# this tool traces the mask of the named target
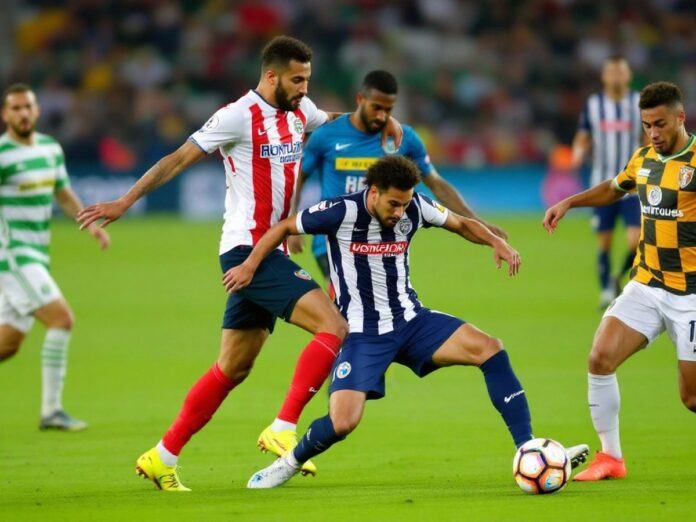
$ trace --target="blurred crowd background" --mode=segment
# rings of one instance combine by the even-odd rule
[[[24,81],[36,88],[43,111],[40,129],[54,135],[65,147],[70,162],[96,162],[114,172],[138,169],[176,147],[220,106],[238,97],[259,80],[259,50],[271,36],[286,32],[311,44],[315,53],[310,95],[323,109],[352,111],[356,89],[365,71],[382,67],[396,74],[401,84],[396,116],[420,130],[436,164],[467,167],[544,163],[558,143],[569,143],[576,128],[578,115],[588,94],[600,87],[598,70],[608,54],[623,53],[634,68],[636,89],[655,79],[676,81],[685,92],[688,111],[696,115],[696,2],[692,0],[650,0],[610,1],[582,0],[474,1],[452,0],[257,0],[253,1],[93,0],[4,0],[0,24],[0,83]]]

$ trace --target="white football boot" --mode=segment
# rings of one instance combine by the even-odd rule
[[[589,446],[586,444],[580,444],[566,448],[566,454],[571,463],[571,469],[577,468],[580,464],[585,462],[587,460],[589,453]]]
[[[252,489],[266,489],[278,487],[291,479],[294,475],[298,473],[300,469],[289,463],[286,457],[281,457],[276,460],[269,466],[255,473],[249,480],[247,484],[247,488]]]

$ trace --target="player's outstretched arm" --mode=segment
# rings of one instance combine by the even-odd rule
[[[68,185],[56,191],[56,199],[64,215],[74,219],[83,208],[83,204],[78,196]],[[106,250],[110,245],[111,241],[108,232],[93,224],[87,227],[88,231],[99,243],[101,250]]]
[[[299,234],[296,224],[297,215],[293,215],[271,227],[261,238],[245,261],[241,264],[228,270],[223,276],[222,282],[225,288],[228,293],[233,293],[249,285],[260,263],[272,252],[290,235],[295,235]]]
[[[559,222],[571,208],[604,206],[618,201],[626,192],[618,188],[613,179],[603,182],[589,189],[569,197],[549,208],[546,212],[542,224],[549,234],[553,233],[556,229]]]
[[[100,227],[104,227],[120,218],[137,200],[174,178],[189,166],[197,162],[206,155],[201,148],[191,141],[187,141],[174,152],[162,158],[145,173],[131,188],[128,192],[116,200],[109,202],[104,202],[89,206],[77,214],[77,220],[82,230],[100,219],[104,219]]]
[[[461,194],[433,168],[432,172],[423,178],[423,183],[430,189],[437,200],[441,202],[444,206],[461,216],[473,219],[478,221],[484,225],[494,234],[504,239],[508,238],[507,233],[501,228],[495,225],[488,223],[478,216],[476,214],[467,203]]]
[[[494,234],[484,225],[475,219],[462,217],[450,211],[442,228],[458,234],[471,242],[490,246],[493,250],[494,260],[498,268],[502,268],[502,262],[505,261],[508,265],[508,272],[509,276],[515,276],[519,271],[521,263],[521,258],[518,252],[511,247],[504,239]]]

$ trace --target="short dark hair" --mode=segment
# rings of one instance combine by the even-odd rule
[[[639,109],[650,109],[661,105],[665,105],[672,109],[683,104],[683,98],[682,93],[678,86],[673,83],[661,81],[649,84],[640,92]]]
[[[390,72],[383,70],[373,70],[364,77],[362,84],[362,92],[364,93],[371,89],[374,89],[388,95],[393,95],[397,94],[398,88],[398,84],[396,79]]]
[[[22,83],[14,83],[9,86],[3,91],[2,100],[2,104],[4,105],[9,95],[18,93],[33,92],[33,90],[28,84]]]
[[[274,38],[263,48],[261,57],[262,59],[262,68],[265,70],[272,67],[279,67],[286,68],[291,60],[295,60],[301,63],[307,63],[311,61],[312,55],[312,49],[307,45],[298,39],[288,36],[283,35]]]
[[[370,166],[367,171],[365,181],[368,187],[376,186],[381,192],[393,187],[402,190],[409,190],[416,186],[421,180],[420,170],[414,162],[402,156],[385,156]]]
[[[622,54],[618,53],[616,53],[609,55],[604,61],[604,63],[606,63],[624,61],[628,64],[628,60],[626,56]]]

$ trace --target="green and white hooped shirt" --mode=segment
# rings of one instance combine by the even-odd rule
[[[0,136],[0,272],[14,270],[19,266],[38,262],[48,268],[49,260],[50,224],[54,194],[56,190],[69,186],[63,151],[59,143],[48,135],[35,133],[33,145],[27,145],[14,141],[5,133]]]

